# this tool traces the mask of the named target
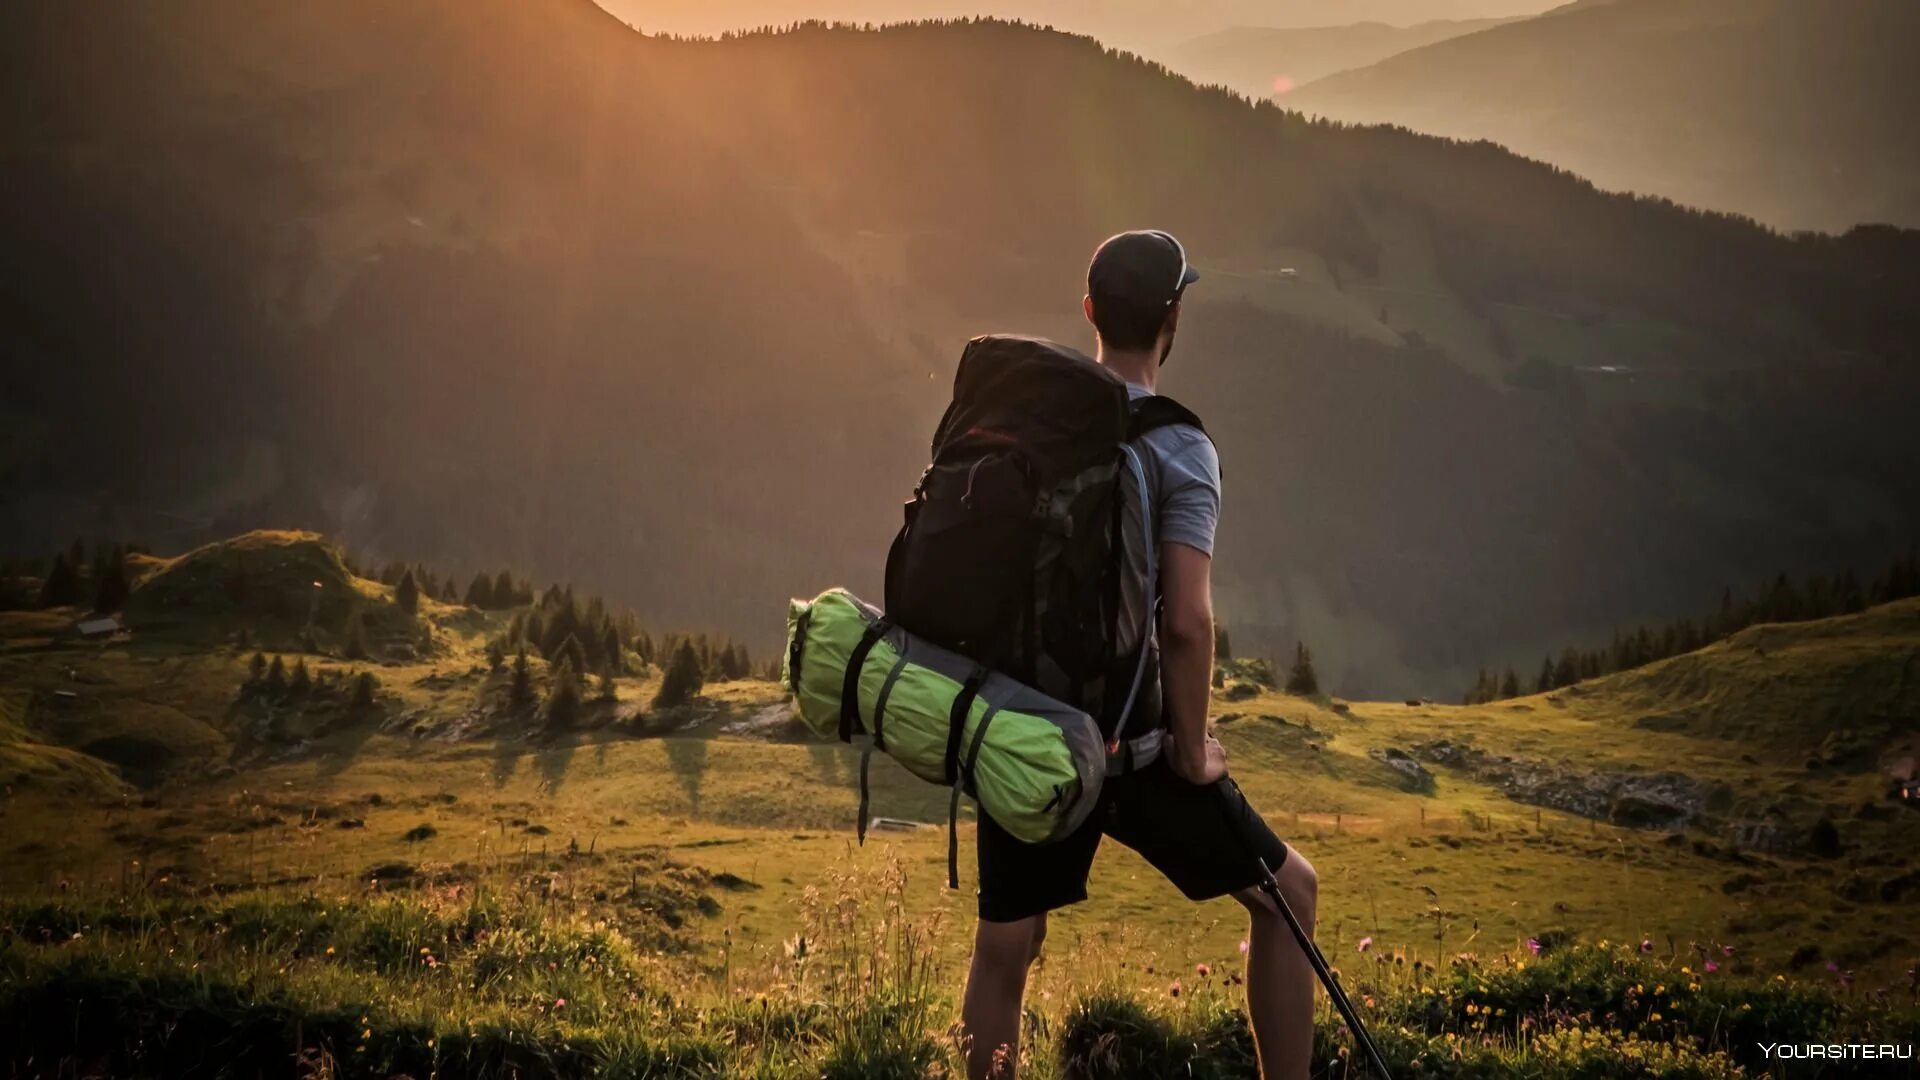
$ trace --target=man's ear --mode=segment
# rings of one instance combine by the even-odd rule
[[[1178,331],[1178,324],[1182,308],[1182,301],[1176,301],[1169,306],[1167,317],[1164,324],[1164,331],[1170,334]]]
[[[1083,314],[1089,324],[1094,324],[1094,318],[1093,314],[1094,310],[1091,294],[1083,296]]]

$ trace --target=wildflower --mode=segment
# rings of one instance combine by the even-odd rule
[[[1691,967],[1683,965],[1680,970],[1682,974],[1690,975],[1693,973]]]
[[[1363,1003],[1366,1008],[1371,1009],[1375,1008],[1376,1004],[1375,999],[1370,995],[1363,995]]]
[[[553,1007],[556,1009],[564,1008],[567,1004],[567,999],[563,998],[557,998]]]
[[[1478,1012],[1478,1006],[1470,1001],[1465,1007],[1465,1013],[1470,1016],[1476,1015]]]
[[[1364,953],[1369,950],[1373,942],[1370,935],[1359,940],[1357,950],[1359,953]]]
[[[331,956],[335,954],[335,947],[330,946],[325,949],[325,955]]]
[[[1542,950],[1541,944],[1537,938],[1529,937],[1526,942],[1526,946],[1533,955],[1539,955]]]
[[[1238,945],[1239,952],[1243,955],[1246,955],[1249,950],[1249,942],[1244,939]]]
[[[1651,954],[1654,950],[1654,946],[1650,939],[1643,938],[1642,942],[1640,943],[1639,950],[1642,954]]]
[[[1707,974],[1716,973],[1719,969],[1719,963],[1712,961],[1706,961],[1703,966],[1703,972]]]
[[[1174,980],[1169,986],[1168,990],[1170,997],[1178,998],[1183,990],[1179,980]]]
[[[1784,975],[1776,974],[1773,980],[1777,983],[1783,983],[1786,981]]]
[[[1204,962],[1196,964],[1195,972],[1197,977],[1204,978],[1210,976],[1210,965]]]
[[[1655,987],[1654,994],[1657,995],[1665,993],[1666,988],[1663,983]]]
[[[1722,945],[1721,948],[1722,955],[1725,957],[1731,957],[1734,953],[1734,948],[1729,945]]]
[[[426,955],[430,953],[430,948],[422,946],[419,951],[421,955]]]
[[[1662,1020],[1662,1014],[1656,1012],[1650,1013],[1649,1020],[1652,1022],[1657,1023]]]

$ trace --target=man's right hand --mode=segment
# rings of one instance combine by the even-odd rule
[[[1226,749],[1214,736],[1208,733],[1197,753],[1184,751],[1178,740],[1169,740],[1166,748],[1170,765],[1179,776],[1196,785],[1208,785],[1223,779],[1228,775]]]

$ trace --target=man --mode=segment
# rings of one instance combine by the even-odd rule
[[[1310,863],[1275,837],[1229,777],[1225,749],[1207,730],[1214,643],[1210,571],[1221,489],[1219,461],[1209,438],[1190,424],[1155,428],[1135,441],[1147,482],[1147,506],[1128,498],[1126,532],[1140,548],[1139,513],[1150,513],[1159,561],[1159,590],[1164,606],[1159,624],[1160,692],[1141,696],[1158,715],[1130,717],[1128,739],[1160,725],[1162,752],[1133,755],[1132,770],[1108,776],[1098,808],[1083,828],[1061,841],[1039,847],[1016,840],[983,814],[978,824],[979,924],[963,1009],[971,1080],[1007,1080],[1016,1067],[1022,1000],[1029,968],[1045,940],[1047,912],[1085,899],[1088,873],[1103,835],[1134,849],[1195,902],[1230,894],[1251,913],[1246,983],[1255,1040],[1265,1080],[1306,1077],[1311,1056],[1313,972],[1278,909],[1259,888],[1261,858],[1274,870],[1290,907],[1311,933],[1318,886]],[[1184,290],[1198,278],[1176,238],[1158,231],[1125,233],[1107,240],[1093,256],[1083,311],[1098,335],[1097,361],[1124,379],[1134,400],[1151,395],[1176,338]],[[1122,646],[1129,649],[1151,607],[1145,551],[1129,550],[1122,604]]]

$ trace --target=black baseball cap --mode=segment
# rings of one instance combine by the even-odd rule
[[[1088,271],[1088,291],[1096,303],[1115,302],[1133,309],[1165,308],[1179,300],[1186,287],[1198,280],[1199,273],[1187,260],[1185,249],[1171,233],[1158,230],[1140,230],[1121,233],[1106,240],[1095,252]]]

